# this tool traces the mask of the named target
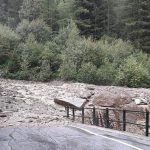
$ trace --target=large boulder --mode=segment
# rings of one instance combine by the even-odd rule
[[[79,109],[85,106],[85,105],[87,101],[86,99],[74,97],[68,97],[64,98],[55,98],[54,101],[55,103],[61,105],[65,107],[66,106],[73,107]]]
[[[93,104],[97,106],[106,107],[120,107],[126,104],[129,104],[132,100],[131,101],[131,97],[130,95],[120,94],[120,95],[118,94],[114,94],[106,91],[106,92],[98,96],[93,100]]]

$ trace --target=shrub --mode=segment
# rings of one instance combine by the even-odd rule
[[[43,11],[43,0],[23,0],[21,8],[19,12],[19,16],[21,20],[24,19],[30,20],[31,21],[35,19],[39,18]]]
[[[29,35],[29,36],[25,43],[20,45],[19,48],[21,55],[20,53],[21,57],[21,63],[20,61],[22,69],[23,70],[28,70],[28,69],[36,67],[40,65],[39,61],[40,59],[41,52],[43,48],[43,45],[38,43],[37,42],[34,37],[33,35]]]
[[[60,77],[65,80],[75,80],[77,75],[76,65],[71,62],[64,60],[66,61],[63,61],[62,65],[60,67]]]
[[[57,72],[59,70],[61,62],[60,53],[60,51],[58,45],[54,42],[50,41],[48,42],[44,45],[44,49],[42,50],[41,57],[41,65],[42,63],[45,64],[45,63],[42,62],[47,62],[47,65],[50,66],[49,70],[51,70],[53,72]]]
[[[114,83],[117,71],[117,70],[113,65],[113,64],[107,61],[97,70],[97,84],[106,85],[112,85]]]
[[[17,46],[18,43],[20,39],[18,35],[19,34],[16,34],[13,30],[6,26],[0,24],[0,65],[4,64],[6,62],[10,59],[11,59],[11,55],[12,55],[14,50]]]
[[[125,42],[121,39],[106,38],[102,38],[97,44],[102,51],[103,51],[105,58],[106,59],[110,62],[114,64],[117,67],[119,67],[120,64],[124,63],[125,59],[126,59],[135,52],[134,48],[129,42]]]
[[[20,35],[22,40],[25,41],[29,34],[33,34],[35,37],[36,41],[41,42],[45,42],[49,40],[51,36],[51,28],[41,19],[37,19],[35,20],[31,21],[33,22],[26,21],[28,20],[23,20],[18,26],[16,30],[16,32]]]
[[[79,82],[92,83],[96,83],[96,73],[97,69],[96,66],[91,63],[85,63],[87,64],[82,64],[81,68],[79,70],[78,74],[77,79]]]
[[[118,73],[116,77],[116,80],[117,84],[121,85],[125,85],[131,87],[137,87],[148,86],[150,85],[149,82],[149,74],[148,69],[141,63],[139,61],[138,63],[136,58],[132,56],[131,56],[126,60],[125,64],[120,67],[120,71]]]

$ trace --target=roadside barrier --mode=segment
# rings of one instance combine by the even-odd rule
[[[72,107],[66,106],[65,108],[66,112],[66,116],[64,116],[71,119],[74,121],[82,122],[82,124],[89,124],[103,127],[108,128],[115,129],[123,131],[127,131],[127,126],[130,125],[134,125],[140,127],[145,132],[145,136],[149,136],[150,122],[150,112],[148,111],[139,111],[125,110],[110,108],[94,108],[96,107],[90,108],[85,108],[83,107],[79,109],[79,108]],[[142,118],[142,119],[144,123],[137,123],[138,118]],[[135,119],[136,121],[132,121]],[[128,120],[131,119],[133,120]],[[132,119],[133,117],[134,119]],[[80,119],[77,119],[78,118]]]

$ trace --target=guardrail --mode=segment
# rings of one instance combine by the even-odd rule
[[[82,107],[81,109],[76,109],[78,108],[66,106],[65,108],[66,110],[66,117],[68,118],[72,117],[71,118],[74,122],[76,119],[77,118],[81,118],[80,122],[81,121],[84,125],[86,119],[90,119],[92,121],[88,122],[89,124],[99,126],[107,128],[111,128],[113,129],[112,123],[114,123],[118,124],[119,128],[119,130],[126,131],[127,131],[127,125],[135,125],[139,127],[141,127],[145,129],[145,136],[149,136],[150,120],[150,112],[148,111],[139,111],[125,110],[109,108],[94,108],[96,107],[90,108],[86,108]],[[144,118],[144,124],[142,124],[136,123],[131,120],[128,120],[128,115],[129,113],[129,117],[130,116],[134,114],[137,116],[135,117],[141,117],[143,120]],[[117,119],[114,116],[112,118],[112,115],[114,113],[118,116]],[[91,113],[86,114],[89,110]],[[101,114],[99,113],[101,110]],[[112,111],[112,113],[109,111]],[[78,112],[78,114],[75,113]],[[113,119],[115,118],[115,120]]]

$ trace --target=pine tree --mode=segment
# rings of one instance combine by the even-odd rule
[[[76,10],[75,13],[77,21],[77,25],[80,30],[80,34],[86,36],[86,37],[91,36],[97,39],[98,39],[104,35],[106,34],[109,35],[114,31],[114,21],[115,15],[113,11],[113,6],[112,8],[113,1],[111,0],[76,0],[75,2],[75,6]]]
[[[127,39],[128,39],[135,44],[136,47],[143,49],[143,51],[149,52],[150,53],[150,18],[150,1],[148,0],[127,0],[125,10],[126,14],[124,17],[125,27],[126,35]]]
[[[139,31],[139,35],[140,37],[139,42],[142,49],[146,52],[150,53],[150,1],[148,0],[144,0],[140,1],[140,8],[139,12],[140,16],[139,25],[141,28]]]
[[[11,27],[14,28],[15,28],[19,21],[19,14],[18,12],[22,3],[22,0],[12,0],[14,1],[10,0],[0,0],[0,22],[4,24],[6,24]]]

